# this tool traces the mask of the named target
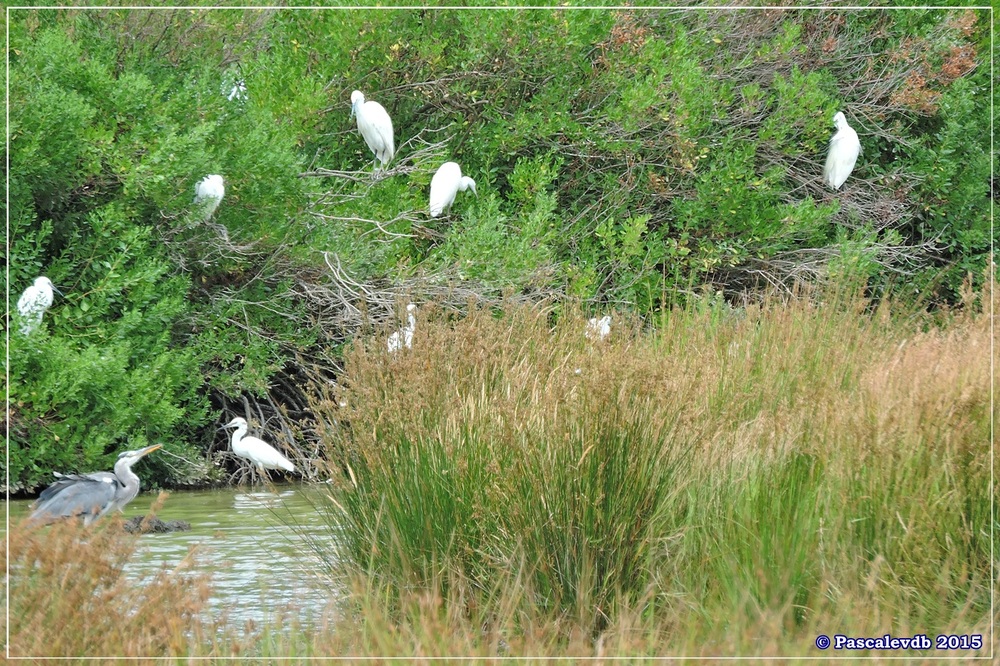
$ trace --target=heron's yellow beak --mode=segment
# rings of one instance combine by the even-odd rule
[[[144,456],[149,454],[158,449],[162,448],[162,444],[156,444],[145,448],[141,450],[141,455]]]

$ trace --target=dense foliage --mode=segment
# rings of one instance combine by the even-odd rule
[[[10,11],[9,289],[12,301],[41,273],[63,290],[36,335],[10,334],[10,488],[31,489],[49,480],[51,470],[108,469],[118,449],[158,441],[190,462],[158,456],[144,476],[168,483],[198,483],[220,474],[201,462],[221,441],[212,426],[220,409],[249,412],[288,448],[306,404],[299,386],[303,373],[335,367],[341,343],[371,325],[388,322],[404,296],[463,309],[469,298],[566,296],[648,314],[707,289],[730,298],[765,288],[846,275],[867,282],[873,295],[893,287],[935,302],[951,300],[968,271],[980,275],[990,243],[988,14],[971,10],[845,11],[518,10],[50,10]],[[347,113],[354,88],[383,104],[394,120],[398,154],[388,171],[373,175],[370,155]],[[845,188],[835,194],[823,188],[820,173],[836,110],[844,110],[861,137],[864,153]],[[442,161],[454,158],[478,183],[478,196],[460,195],[450,218],[431,220],[426,214],[428,182]],[[194,184],[209,172],[225,176],[227,197],[208,221],[192,203]],[[230,94],[243,80],[245,96]]]

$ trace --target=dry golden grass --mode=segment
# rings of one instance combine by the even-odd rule
[[[413,349],[391,356],[382,337],[363,341],[346,353],[346,372],[336,397],[318,390],[317,412],[326,423],[334,475],[343,481],[330,522],[345,522],[346,573],[359,579],[360,631],[342,631],[356,654],[549,655],[821,655],[812,643],[818,633],[862,635],[983,631],[989,626],[990,445],[989,306],[970,293],[963,308],[933,317],[888,302],[876,307],[853,295],[806,295],[733,311],[721,306],[669,312],[652,332],[620,321],[604,342],[585,339],[585,316],[569,311],[558,314],[520,307],[450,320],[430,306],[420,308]]]
[[[9,526],[9,552],[5,552],[10,564],[9,592],[10,650],[11,657],[146,657],[184,655],[211,635],[199,617],[210,593],[206,578],[187,571],[189,559],[144,581],[131,580],[123,569],[138,547],[139,536],[126,533],[118,516],[87,528],[72,520],[41,527],[26,520]]]

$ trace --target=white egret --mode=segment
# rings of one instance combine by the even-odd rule
[[[431,180],[429,208],[431,217],[435,218],[443,213],[447,213],[454,202],[457,192],[471,189],[473,193],[477,194],[475,181],[467,176],[463,176],[459,165],[454,162],[445,162],[437,171]]]
[[[26,289],[18,300],[17,307],[21,319],[20,330],[24,335],[28,335],[35,331],[40,325],[44,314],[53,303],[54,298],[53,291],[62,294],[53,284],[50,279],[44,276],[40,276],[34,280],[33,284]]]
[[[606,315],[600,319],[594,318],[589,319],[585,334],[586,339],[595,339],[602,340],[606,338],[610,333],[611,315]]]
[[[56,519],[81,516],[85,526],[116,509],[120,510],[137,495],[140,487],[140,480],[131,470],[131,466],[145,456],[160,448],[160,443],[137,450],[126,451],[119,454],[113,473],[101,472],[80,475],[74,474],[65,475],[56,473],[58,480],[43,491],[34,505],[31,519],[51,522]]]
[[[834,115],[833,121],[837,129],[830,142],[828,155],[824,170],[824,182],[834,190],[839,190],[854,168],[857,159],[861,151],[861,145],[857,134],[854,129],[850,127],[845,116],[841,111]]]
[[[246,420],[237,416],[221,428],[227,428],[235,427],[231,440],[232,451],[237,455],[249,460],[258,467],[262,475],[266,475],[265,469],[283,469],[290,472],[295,472],[295,467],[288,459],[269,444],[258,438],[246,435],[248,428]]]
[[[246,100],[247,92],[247,88],[244,79],[238,79],[234,84],[227,98],[228,102],[235,100],[239,102]]]
[[[204,209],[205,219],[209,219],[221,203],[225,193],[224,181],[222,176],[213,174],[207,176],[195,185],[196,196],[193,202],[197,205],[202,205]]]
[[[351,117],[357,116],[357,124],[359,132],[378,161],[382,163],[383,167],[390,162],[394,154],[394,132],[391,119],[383,106],[376,101],[366,101],[365,97],[360,91],[354,90],[351,96],[352,107],[351,112]]]
[[[415,317],[416,305],[412,303],[407,305],[408,321],[408,326],[402,328],[388,337],[387,344],[388,350],[391,354],[399,351],[405,346],[406,349],[412,348],[412,343],[415,326]]]

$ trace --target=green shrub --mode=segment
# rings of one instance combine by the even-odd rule
[[[568,294],[592,303],[617,303],[643,316],[711,291],[735,301],[774,285],[791,291],[796,281],[866,280],[872,295],[885,295],[901,284],[924,303],[953,303],[967,274],[980,275],[990,248],[987,129],[989,21],[984,10],[954,9],[843,12],[810,8],[785,12],[650,9],[404,10],[131,9],[14,10],[10,23],[10,286],[15,297],[36,275],[47,274],[72,292],[55,306],[45,328],[70,353],[128,338],[129,352],[116,351],[118,373],[163,356],[195,372],[169,396],[192,446],[208,448],[215,436],[205,404],[228,405],[244,396],[280,419],[283,405],[303,404],[296,358],[322,359],[324,373],[334,372],[338,345],[386,314],[388,300],[405,292],[453,293],[456,310],[470,293],[496,304],[504,292],[539,298]],[[388,108],[400,150],[388,176],[371,177],[369,153],[349,116],[349,95],[356,87]],[[835,110],[846,110],[865,151],[845,188],[830,193],[820,176]],[[448,219],[427,219],[427,189],[433,171],[450,158],[479,183],[479,197],[463,195]],[[201,220],[192,206],[194,184],[210,172],[226,177],[227,197],[211,220]],[[34,376],[14,369],[19,396],[39,393]],[[226,99],[235,80],[246,81],[246,100]],[[345,274],[332,274],[325,261],[336,255]],[[60,408],[55,398],[36,414]]]

